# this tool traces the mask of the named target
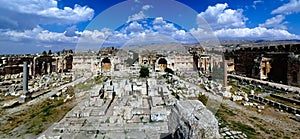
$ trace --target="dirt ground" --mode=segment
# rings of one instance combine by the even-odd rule
[[[292,138],[292,139],[300,137],[300,123],[294,119],[294,115],[284,112],[270,106],[266,105],[262,112],[258,112],[256,107],[246,106],[242,106],[240,102],[233,102],[229,100],[224,100],[216,115],[223,125],[221,126],[227,126],[234,130],[238,130],[242,131],[248,135],[248,138]]]

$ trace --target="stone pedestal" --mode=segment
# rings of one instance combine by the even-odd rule
[[[19,103],[24,103],[29,100],[31,99],[31,93],[27,92],[25,93],[24,93],[21,95],[19,99]]]

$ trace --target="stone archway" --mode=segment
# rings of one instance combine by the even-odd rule
[[[107,58],[104,58],[101,62],[101,67],[102,71],[111,71],[112,64],[111,63],[110,59],[106,57]]]
[[[167,64],[168,64],[166,59],[164,58],[160,58],[158,61],[158,66],[161,71],[165,71],[166,67],[167,69]]]

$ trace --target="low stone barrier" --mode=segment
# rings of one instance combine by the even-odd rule
[[[288,106],[284,104],[271,100],[261,97],[255,95],[251,95],[250,94],[249,99],[263,104],[267,104],[282,110],[284,110],[290,113],[295,114],[300,114],[300,110],[290,106]]]
[[[255,79],[247,77],[240,76],[238,75],[228,74],[228,77],[238,80],[242,82],[245,82],[249,84],[259,85],[266,89],[276,91],[287,93],[291,93],[300,94],[300,88],[298,87],[290,86],[282,84],[266,81]]]

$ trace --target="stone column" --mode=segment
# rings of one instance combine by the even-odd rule
[[[24,61],[23,70],[23,90],[22,94],[19,99],[19,102],[22,103],[26,102],[30,97],[31,99],[31,95],[28,91],[28,65],[27,61]]]
[[[45,65],[47,65],[47,74],[51,74],[51,70],[52,66],[50,65],[53,65],[49,62]]]
[[[35,56],[33,59],[33,63],[32,67],[33,65],[32,70],[32,75],[35,76],[36,76],[36,62],[37,58]]]
[[[214,58],[213,60],[212,56],[210,56],[210,69],[211,67],[210,71],[212,74],[213,70],[214,64]]]
[[[33,74],[33,69],[32,71],[33,68],[32,67],[33,65],[31,61],[29,64],[29,76],[32,76]]]
[[[27,61],[24,61],[23,64],[24,64],[23,67],[23,91],[25,95],[28,91],[28,65]]]
[[[59,64],[58,59],[60,58],[56,58],[56,65],[55,72],[58,73],[59,71],[59,65],[58,62]]]
[[[224,74],[223,72],[224,76],[224,80],[223,78],[224,82],[223,80],[224,85],[223,83],[224,87],[227,87],[227,64],[224,53],[223,55],[223,60]]]
[[[204,61],[204,71],[206,74],[207,70],[207,58],[205,58]]]

